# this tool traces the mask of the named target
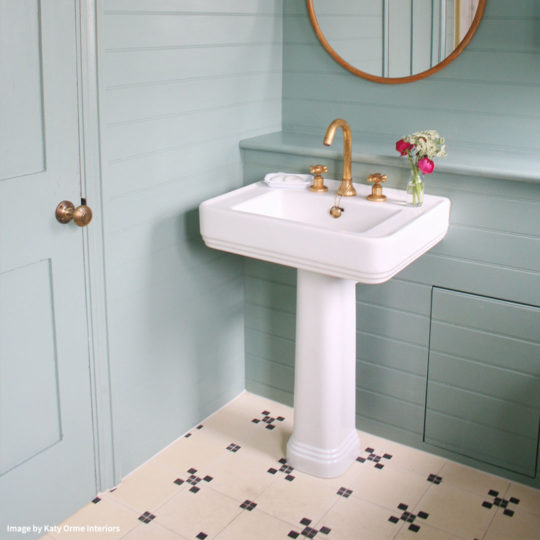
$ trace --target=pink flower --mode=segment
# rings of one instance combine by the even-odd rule
[[[414,146],[414,144],[409,143],[402,139],[400,139],[400,140],[396,142],[396,149],[400,154],[401,156],[405,156],[410,149],[411,151]]]
[[[420,159],[417,164],[420,171],[424,174],[430,174],[433,172],[434,168],[434,162],[425,156],[424,158]]]

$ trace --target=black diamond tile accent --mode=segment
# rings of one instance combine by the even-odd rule
[[[387,453],[384,453],[382,457],[389,460],[392,459],[392,455]]]
[[[201,540],[202,540],[206,539],[208,535],[206,533],[202,532],[200,532],[196,537],[196,539]]]
[[[91,502],[95,504],[96,504],[101,501],[101,498],[99,497],[95,497]]]
[[[304,517],[300,522],[301,525],[307,526],[311,524],[312,520],[308,519],[309,518]]]
[[[405,503],[401,503],[398,505],[398,509],[402,510],[406,510],[408,509],[408,505],[404,504]]]
[[[395,524],[399,522],[400,520],[401,519],[395,516],[389,516],[391,517],[387,520]]]
[[[286,475],[285,478],[285,480],[290,481],[294,480],[295,476],[291,475]]]
[[[174,483],[178,485],[182,485],[184,482],[185,481],[180,478],[176,478],[178,479],[174,480]]]
[[[203,478],[203,480],[206,482],[211,482],[213,479],[213,477],[208,475]]]
[[[427,519],[429,516],[429,514],[423,511],[419,511],[417,515],[417,517],[421,518],[422,519]]]
[[[288,537],[295,539],[298,538],[299,535],[300,534],[295,531],[291,530],[288,535]]]
[[[511,517],[514,515],[514,511],[509,509],[505,509],[503,512],[504,515]]]
[[[486,508],[491,509],[493,505],[493,504],[487,501],[483,501],[482,506]]]
[[[338,491],[337,490],[337,495],[347,498],[352,494],[352,490],[348,489],[344,487],[340,487]]]
[[[331,529],[325,526],[324,526],[319,529],[319,532],[326,535],[330,533],[331,531]]]
[[[260,413],[265,416],[266,416],[270,414],[270,411],[265,410]]]
[[[271,430],[275,428],[275,425],[271,424],[268,424],[264,427],[267,427],[265,428]]]
[[[365,452],[369,453],[370,454],[374,452],[374,449],[370,447],[366,447],[368,448],[365,448]]]
[[[489,490],[488,494],[491,496],[496,497],[499,495],[499,492],[495,490]]]
[[[188,438],[192,436],[192,434],[190,433],[188,433],[184,435],[184,438]]]
[[[302,535],[308,538],[314,538],[318,531],[317,530],[310,527],[304,527],[306,528],[302,531]]]
[[[255,418],[251,420],[253,421],[252,422],[256,424],[260,422],[260,420]]]
[[[200,491],[200,488],[196,487],[197,486],[192,486],[194,487],[191,487],[189,491],[193,493],[198,493],[196,492]]]
[[[363,463],[367,460],[364,458],[359,456],[359,457],[356,458],[356,461],[362,463]]]
[[[442,477],[439,476],[434,474],[430,474],[427,479],[427,481],[431,482],[436,485],[439,485],[442,481]]]
[[[514,497],[510,497],[509,502],[513,504],[519,504],[520,500],[520,499]]]
[[[251,501],[246,499],[240,506],[240,507],[249,511],[252,511],[257,505],[257,503]]]
[[[409,525],[408,529],[416,533],[420,530],[420,526],[419,526],[416,524],[413,524]]]
[[[278,471],[274,468],[270,468],[266,471],[271,474],[276,474],[277,472]]]
[[[285,420],[286,419],[282,416],[279,416],[275,419],[281,422]]]
[[[152,521],[156,516],[151,513],[147,511],[146,511],[137,518],[142,522],[146,524]]]
[[[383,469],[384,467],[384,465],[379,463],[378,462],[375,466],[375,468],[379,469]]]
[[[203,425],[201,424],[197,426],[196,429],[199,430],[203,428]]]
[[[197,469],[193,468],[189,468],[187,472],[191,474],[195,474],[193,473],[197,472]]]
[[[284,464],[288,463],[287,462],[286,458],[281,458],[279,461],[279,463]]]

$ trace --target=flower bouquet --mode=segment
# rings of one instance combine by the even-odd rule
[[[432,173],[434,169],[433,158],[446,156],[445,141],[435,130],[428,130],[418,132],[405,136],[396,142],[396,150],[403,156],[407,155],[411,166],[411,179],[407,188],[407,193],[412,197],[411,206],[421,206],[423,202],[424,187],[423,180],[423,175]]]

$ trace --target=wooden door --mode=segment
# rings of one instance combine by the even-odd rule
[[[0,501],[0,530],[5,531],[7,526],[41,525],[57,523],[90,500],[96,491],[84,267],[83,230],[72,223],[61,225],[55,218],[55,207],[62,199],[69,199],[77,205],[81,199],[77,59],[76,0],[0,0]]]

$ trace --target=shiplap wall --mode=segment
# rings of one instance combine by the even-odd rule
[[[243,182],[238,140],[281,128],[282,47],[282,0],[99,0],[98,5],[99,66],[108,314],[115,443],[121,477],[244,389],[244,332],[242,259],[205,248],[199,235],[197,207],[202,200],[237,187]]]
[[[452,198],[451,229],[443,242],[385,285],[357,285],[357,425],[363,429],[503,474],[507,473],[479,462],[481,455],[465,457],[423,443],[433,286],[540,307],[540,183],[516,182],[509,173],[508,179],[437,172],[427,179],[427,191]],[[458,60],[438,74],[421,82],[405,85],[379,85],[357,78],[337,65],[321,47],[310,26],[303,0],[289,0],[284,6],[283,131],[318,136],[321,140],[330,121],[340,116],[348,120],[353,130],[353,149],[372,133],[379,141],[387,137],[389,156],[398,137],[418,129],[437,129],[448,139],[448,151],[469,146],[477,150],[481,160],[482,151],[495,149],[514,157],[524,155],[540,169],[540,108],[537,102],[540,88],[540,3],[535,0],[489,0],[478,34]],[[295,270],[251,260],[246,263],[246,376],[248,389],[287,403],[292,403],[294,372]],[[329,167],[328,177],[341,177],[341,163],[311,153],[267,151],[262,148],[245,150],[245,182],[253,182],[270,170],[306,172],[309,165],[319,161]],[[384,165],[389,184],[404,187],[405,169]],[[375,166],[355,161],[352,174],[355,179],[365,178]],[[540,415],[540,396],[532,393],[532,414]],[[511,354],[517,359],[528,353],[518,341]],[[538,388],[538,371],[529,373],[531,387]],[[502,382],[507,372],[495,365],[491,367]],[[508,319],[508,335],[516,335],[513,318]],[[456,358],[468,362],[461,352],[455,351]],[[520,481],[539,483],[518,475]]]

